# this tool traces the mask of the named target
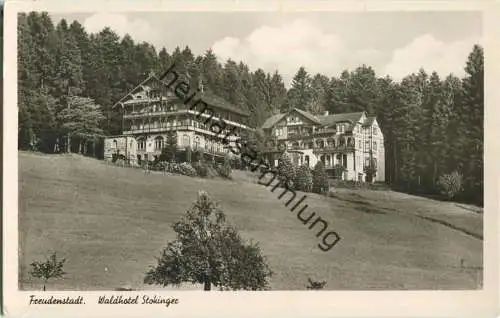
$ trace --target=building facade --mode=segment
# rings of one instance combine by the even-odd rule
[[[266,139],[265,156],[271,165],[276,166],[278,157],[285,151],[291,156],[293,162],[298,165],[305,164],[313,168],[318,161],[322,161],[329,175],[334,178],[346,180],[366,181],[366,168],[371,166],[377,170],[373,181],[385,182],[385,167],[384,138],[377,121],[375,117],[370,117],[364,112],[333,114],[326,113],[321,116],[315,116],[305,111],[298,109],[293,109],[288,112],[274,115],[266,120],[262,128]]]
[[[249,114],[224,100],[202,89],[196,91],[197,95],[192,97],[188,103],[176,94],[154,75],[150,76],[116,103],[113,107],[121,107],[122,113],[122,135],[109,136],[104,139],[104,160],[111,161],[121,158],[133,165],[140,165],[146,162],[157,160],[166,144],[168,134],[173,134],[177,140],[178,150],[182,151],[190,147],[193,151],[200,150],[219,158],[232,154],[230,150],[244,131],[252,130],[247,126]],[[224,140],[229,141],[225,145]]]

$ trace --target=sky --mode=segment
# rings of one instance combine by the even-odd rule
[[[51,14],[55,21],[65,18],[69,21],[78,20],[90,32],[97,32],[108,26],[121,36],[128,33],[137,41],[146,41],[155,45],[158,51],[164,46],[170,53],[177,47],[189,46],[194,54],[201,54],[211,48],[223,64],[228,58],[246,63],[252,71],[261,68],[268,72],[277,71],[282,75],[287,87],[300,66],[304,66],[310,74],[321,73],[328,76],[338,76],[345,69],[352,69],[363,64],[373,66],[378,76],[389,75],[397,80],[422,68],[429,72],[435,71],[443,77],[451,73],[463,77],[465,63],[473,45],[482,43],[482,16],[480,12],[453,11],[347,12],[323,12],[162,12]]]

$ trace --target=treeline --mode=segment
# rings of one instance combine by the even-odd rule
[[[481,203],[483,195],[483,124],[484,82],[483,49],[477,45],[473,47],[468,59],[464,64],[466,75],[463,79],[452,75],[441,79],[436,72],[427,72],[423,69],[396,82],[388,76],[382,77],[376,74],[372,67],[363,65],[353,70],[345,70],[337,77],[330,77],[320,74],[309,74],[304,67],[300,67],[294,78],[290,89],[286,89],[282,77],[278,72],[268,73],[260,69],[253,71],[244,63],[228,60],[222,65],[210,49],[196,57],[188,47],[157,50],[152,44],[136,41],[127,35],[121,38],[108,27],[97,33],[89,34],[78,21],[69,22],[62,20],[55,26],[48,13],[32,13],[19,15],[18,59],[19,97],[19,148],[35,148],[42,151],[53,152],[70,146],[71,151],[86,151],[89,140],[94,148],[99,136],[121,133],[121,118],[118,109],[111,109],[112,105],[151,73],[160,74],[174,62],[181,71],[187,74],[195,86],[201,77],[205,90],[209,90],[251,113],[250,124],[257,128],[272,114],[296,107],[316,114],[361,111],[377,116],[385,137],[386,178],[389,183],[409,191],[436,192],[436,180],[443,174],[458,171],[464,175],[463,198]]]

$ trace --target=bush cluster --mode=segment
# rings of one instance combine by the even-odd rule
[[[193,168],[195,169],[197,173],[200,177],[204,178],[208,177],[209,173],[208,167],[205,163],[201,162],[197,162],[192,164]]]
[[[462,191],[463,187],[463,176],[459,172],[455,171],[450,174],[446,174],[441,176],[438,180],[438,186],[442,195],[446,196],[450,200],[454,198],[458,194]]]
[[[197,172],[189,163],[184,162],[179,165],[179,172],[184,175],[193,177],[198,175]]]
[[[295,181],[295,186],[296,190],[307,192],[311,192],[313,187],[313,179],[312,174],[310,169],[307,165],[303,165],[297,168],[297,169]]]
[[[294,189],[294,182],[296,173],[296,169],[289,156],[285,153],[283,153],[283,154],[278,160],[278,176],[282,185],[287,185],[290,190]]]
[[[317,161],[319,162],[316,164],[312,173],[313,181],[313,187],[312,191],[319,194],[326,193],[329,191],[329,185],[324,165],[321,161]]]
[[[224,160],[224,161],[223,165],[219,165],[216,169],[219,175],[224,178],[229,179],[231,178],[232,169],[231,167],[230,160],[228,156],[226,156]]]

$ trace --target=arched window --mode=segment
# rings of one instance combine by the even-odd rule
[[[155,142],[154,146],[155,150],[160,150],[162,149],[164,144],[164,140],[162,136],[158,136],[155,138]]]
[[[141,150],[145,150],[146,148],[146,141],[144,137],[142,137],[137,141],[138,143],[138,149]]]

